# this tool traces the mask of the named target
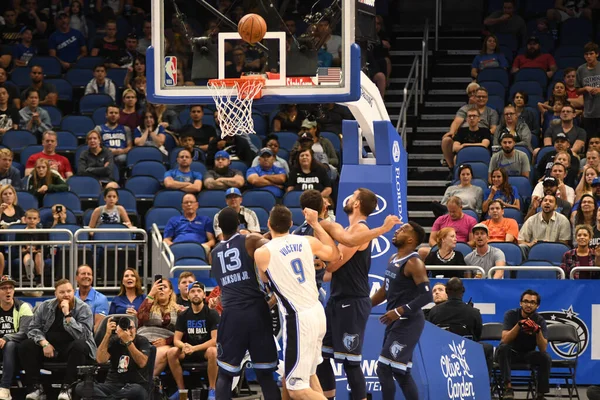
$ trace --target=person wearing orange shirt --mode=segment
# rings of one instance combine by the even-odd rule
[[[511,218],[504,218],[504,208],[501,202],[497,200],[493,200],[489,205],[488,212],[490,219],[482,222],[488,227],[489,233],[489,242],[516,242],[518,237],[519,230],[517,222]]]

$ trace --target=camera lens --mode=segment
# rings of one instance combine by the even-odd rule
[[[129,318],[125,317],[123,317],[118,321],[118,326],[123,330],[125,330],[129,329],[130,326],[130,322]]]

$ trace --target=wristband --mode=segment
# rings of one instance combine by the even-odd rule
[[[42,348],[46,348],[49,344],[50,343],[45,343],[47,344],[42,345]]]
[[[397,309],[398,308],[394,308],[394,311],[399,318],[401,317],[401,313],[400,315]]]
[[[72,313],[70,311],[68,314],[64,315],[64,318],[67,318],[72,317]]]
[[[147,295],[147,299],[154,301],[155,300],[153,296]]]
[[[125,347],[127,347],[133,343],[133,341],[131,340],[129,341],[124,343]]]

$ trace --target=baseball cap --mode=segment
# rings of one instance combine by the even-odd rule
[[[554,177],[545,177],[543,181],[543,186],[558,186],[558,180]]]
[[[599,177],[595,177],[597,178],[594,178],[591,184],[592,186],[599,185],[600,185],[600,179]]]
[[[315,121],[311,121],[308,119],[304,119],[301,126],[303,128],[311,129],[317,127],[317,122]]]
[[[559,140],[568,140],[568,139],[565,133],[561,132],[557,134],[556,134],[554,138],[554,140],[555,142]]]
[[[275,156],[274,155],[273,151],[269,148],[267,147],[263,147],[259,152],[259,156],[261,157],[267,154],[271,156]]]
[[[0,286],[2,286],[7,284],[11,284],[12,286],[16,286],[16,281],[11,278],[10,275],[4,275],[0,277]]]
[[[487,226],[486,225],[482,223],[477,223],[479,224],[474,225],[472,229],[473,234],[476,230],[480,229],[485,230],[487,234],[489,234],[489,230]]]
[[[190,283],[188,286],[188,293],[192,288],[197,287],[201,288],[204,292],[205,289],[205,286],[202,282],[197,281]]]
[[[230,157],[229,153],[223,150],[219,150],[221,151],[216,152],[215,157],[215,159],[222,158],[230,159]]]
[[[57,19],[63,17],[68,17],[68,15],[65,11],[61,10],[59,11],[58,11],[55,18]]]
[[[242,195],[239,189],[237,188],[230,188],[226,190],[225,196],[226,198],[231,195],[236,195],[241,197]]]
[[[299,138],[299,141],[312,141],[313,139],[312,135],[308,132],[305,132],[301,134]]]
[[[538,44],[540,43],[540,41],[538,37],[536,36],[530,36],[527,41],[527,44],[531,43],[529,42],[534,42]]]

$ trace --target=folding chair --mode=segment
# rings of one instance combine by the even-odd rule
[[[576,374],[579,354],[581,349],[581,343],[578,336],[576,328],[572,325],[560,323],[554,323],[547,326],[548,342],[563,346],[566,344],[572,345],[572,352],[576,357],[569,359],[552,360],[552,367],[550,375],[550,379],[564,379],[565,385],[568,391],[569,399],[573,398],[573,393],[578,400],[579,395],[576,383]],[[553,369],[559,369],[562,371],[553,371]]]

